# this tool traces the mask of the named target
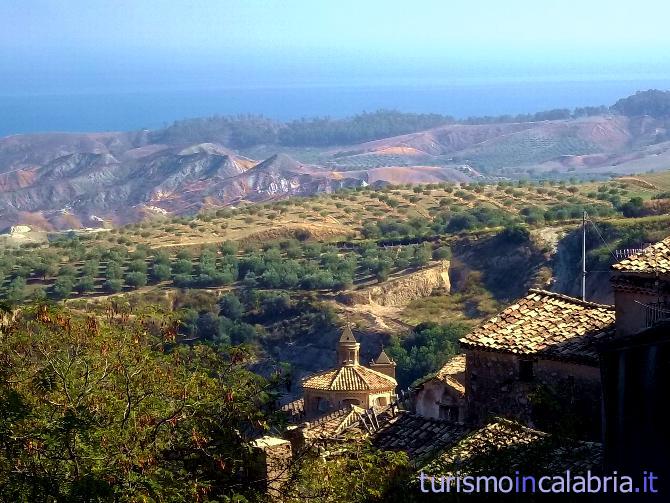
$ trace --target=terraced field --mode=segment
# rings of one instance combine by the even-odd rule
[[[568,226],[577,224],[585,208],[592,217],[603,219],[619,217],[618,206],[631,198],[639,197],[649,201],[660,196],[670,177],[647,175],[644,179],[625,178],[604,183],[526,182],[487,184],[431,184],[357,188],[302,198],[294,198],[234,208],[212,208],[193,217],[163,217],[102,232],[62,237],[50,244],[28,244],[16,250],[7,247],[1,256],[0,281],[3,295],[10,297],[17,282],[25,281],[26,295],[49,295],[61,289],[92,295],[128,291],[150,285],[159,285],[170,279],[176,285],[209,288],[230,285],[244,277],[230,277],[227,262],[216,253],[225,242],[236,242],[236,261],[272,243],[284,242],[303,247],[305,242],[325,244],[327,250],[310,260],[319,262],[322,254],[336,255],[338,261],[347,262],[347,255],[369,245],[384,248],[396,243],[415,248],[425,241],[431,252],[449,243],[450,237],[463,233],[496,231],[505,226],[519,224],[538,229],[548,225]],[[375,269],[362,270],[359,263],[341,280],[352,285],[374,279]],[[174,270],[181,253],[193,261],[188,271]],[[392,264],[386,274],[397,273],[411,264],[386,259]],[[167,272],[153,274],[158,255]],[[58,276],[71,277],[70,284],[58,285]],[[200,262],[207,253],[215,253],[207,259],[210,263],[205,269]],[[109,262],[115,263],[115,272],[109,273]],[[337,268],[328,272],[337,276]],[[50,263],[48,267],[34,260]],[[410,312],[406,319],[416,319]],[[198,274],[205,276],[198,282]]]
[[[96,236],[96,240],[109,243],[132,241],[128,236],[138,236],[139,241],[153,247],[162,247],[221,242],[227,240],[252,241],[256,239],[268,239],[274,233],[276,238],[302,234],[320,239],[333,239],[356,235],[365,223],[387,218],[405,220],[416,217],[432,218],[437,214],[481,207],[497,208],[511,215],[518,215],[526,208],[546,210],[567,205],[593,206],[608,211],[614,209],[610,201],[598,199],[597,184],[548,184],[505,184],[491,185],[469,184],[458,185],[446,184],[431,184],[419,186],[391,186],[381,189],[348,190],[305,198],[297,198],[231,209],[208,210],[193,219],[183,218],[157,218],[152,221],[131,225]],[[610,190],[615,189],[622,198],[636,193],[634,184],[622,183],[626,188],[604,185]]]

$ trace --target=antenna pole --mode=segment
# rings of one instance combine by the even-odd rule
[[[586,218],[587,214],[586,211],[583,211],[582,228],[582,301],[586,301]]]

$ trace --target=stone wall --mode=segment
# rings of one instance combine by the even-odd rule
[[[518,420],[532,427],[553,431],[561,430],[594,440],[600,440],[601,402],[600,372],[598,367],[553,360],[534,360],[533,365],[533,378],[527,381],[520,379],[518,355],[504,353],[470,350],[466,354],[466,420],[475,424],[482,424],[492,417],[497,416]]]
[[[258,488],[272,498],[276,498],[280,493],[283,484],[288,480],[290,467],[292,460],[292,444],[287,440],[269,436],[265,436],[254,441],[252,445],[254,458],[253,469],[253,475],[258,481]]]
[[[309,417],[321,414],[328,411],[337,410],[347,405],[356,405],[362,408],[366,409],[375,405],[383,405],[378,402],[381,397],[387,406],[390,403],[394,394],[393,390],[380,392],[360,391],[334,391],[305,389],[303,394],[304,398],[304,406],[305,414]],[[329,408],[320,411],[319,402],[326,399],[329,403]]]
[[[423,417],[438,419],[445,419],[444,415],[441,411],[441,406],[451,406],[459,408],[459,414],[458,421],[461,422],[464,418],[464,400],[462,396],[451,387],[438,379],[434,378],[422,384],[414,399],[414,409],[417,414]]]

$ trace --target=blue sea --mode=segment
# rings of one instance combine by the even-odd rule
[[[324,87],[238,88],[158,92],[0,96],[0,136],[21,133],[58,131],[71,132],[113,131],[159,128],[179,119],[217,115],[256,114],[281,120],[320,116],[343,117],[366,111],[389,109],[411,112],[438,113],[463,118],[474,116],[528,113],[555,108],[571,108],[590,105],[609,105],[638,90],[670,88],[670,80],[586,80],[582,81],[504,82],[476,82],[453,84],[399,85]]]

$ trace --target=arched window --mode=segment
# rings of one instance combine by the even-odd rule
[[[318,397],[316,398],[317,402],[317,410],[320,412],[325,412],[329,410],[331,408],[330,403],[328,399],[323,397]]]

